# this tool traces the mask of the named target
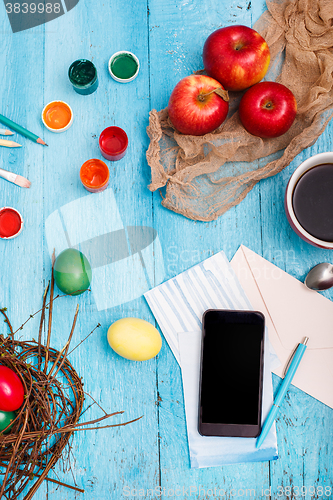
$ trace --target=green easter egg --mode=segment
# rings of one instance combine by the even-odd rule
[[[2,432],[16,417],[16,413],[14,412],[10,412],[0,411],[0,432]],[[4,433],[4,434],[8,434],[9,433],[12,426],[10,426]]]
[[[60,253],[58,257],[56,258],[54,266],[54,275],[55,283],[62,292],[69,295],[77,295],[81,294],[89,288],[92,277],[92,272],[90,264],[84,254],[77,250],[72,248],[69,248]]]

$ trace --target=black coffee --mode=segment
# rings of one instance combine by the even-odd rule
[[[333,242],[333,164],[323,164],[314,167],[308,171],[304,173],[295,186],[293,193],[292,202],[295,215],[301,226],[311,235],[321,240],[329,242]]]

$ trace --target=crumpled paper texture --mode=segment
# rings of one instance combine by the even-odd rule
[[[230,110],[226,121],[214,132],[201,137],[183,135],[176,131],[168,118],[167,108],[158,112],[151,110],[147,132],[151,141],[146,155],[151,171],[151,183],[148,188],[153,191],[166,186],[166,194],[162,201],[163,206],[191,219],[203,221],[214,220],[242,200],[257,182],[280,172],[303,150],[313,144],[324,130],[333,113],[333,0],[267,0],[267,9],[253,27],[267,40],[271,54],[271,62],[265,80],[274,80],[287,86],[295,95],[298,107],[296,119],[288,132],[278,138],[262,139],[249,134],[240,123],[237,109],[242,93],[230,93]]]

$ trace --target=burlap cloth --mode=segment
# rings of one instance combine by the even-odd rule
[[[287,133],[275,139],[262,139],[251,135],[241,125],[237,109],[242,93],[230,93],[230,108],[228,118],[218,130],[204,136],[188,136],[177,133],[168,118],[167,108],[159,112],[151,110],[147,130],[150,140],[147,158],[152,178],[149,188],[152,192],[166,185],[166,193],[161,205],[194,220],[212,221],[242,200],[257,182],[280,172],[303,150],[313,144],[324,130],[333,113],[333,0],[267,0],[267,9],[253,27],[267,40],[271,53],[271,63],[265,80],[275,80],[287,86],[295,94],[298,110],[295,121]]]

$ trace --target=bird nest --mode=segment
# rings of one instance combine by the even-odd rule
[[[58,297],[53,297],[54,282],[52,274],[49,303],[46,303],[49,285],[44,294],[40,320],[38,340],[26,341],[17,340],[13,337],[24,325],[14,332],[5,309],[0,309],[4,316],[10,332],[6,337],[0,334],[0,364],[6,366],[15,372],[23,383],[25,394],[24,403],[19,410],[11,428],[0,432],[0,499],[18,499],[22,493],[24,500],[30,500],[34,495],[44,480],[51,481],[75,490],[83,492],[80,488],[68,485],[47,477],[48,474],[69,447],[71,437],[76,431],[125,425],[139,419],[119,424],[94,427],[98,422],[124,412],[107,413],[98,405],[104,413],[100,418],[84,423],[79,423],[86,394],[83,388],[83,382],[67,358],[70,346],[79,310],[77,306],[69,338],[63,349],[58,351],[50,347],[53,302]],[[44,346],[41,340],[46,313],[48,309],[47,342]],[[28,321],[36,315],[31,315]],[[92,404],[97,404],[94,399]],[[100,325],[97,326],[87,337]]]

